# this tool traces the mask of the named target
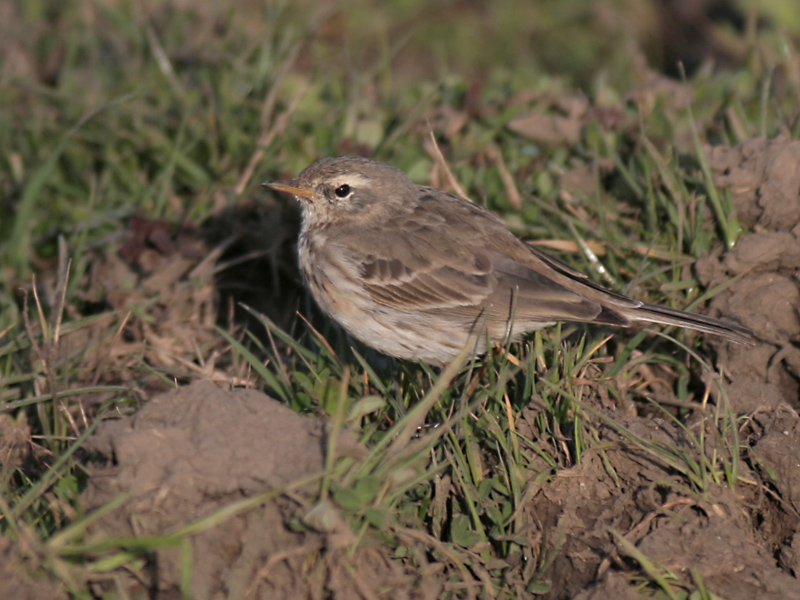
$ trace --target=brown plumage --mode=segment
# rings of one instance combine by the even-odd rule
[[[516,238],[496,216],[470,201],[435,188],[414,184],[402,171],[378,161],[354,157],[324,159],[310,166],[291,182],[266,182],[267,187],[294,195],[301,203],[303,219],[299,245],[300,266],[318,304],[351,334],[373,348],[395,357],[438,365],[449,363],[468,343],[477,355],[485,352],[487,335],[490,342],[502,342],[562,321],[596,323],[625,327],[638,320],[704,331],[740,343],[752,342],[752,332],[741,326],[704,316],[637,301],[607,290],[583,274]]]

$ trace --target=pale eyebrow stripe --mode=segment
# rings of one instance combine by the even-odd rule
[[[338,176],[334,178],[332,184],[334,188],[344,184],[350,185],[352,187],[357,187],[362,186],[370,181],[370,178],[359,174],[353,173],[351,174]]]

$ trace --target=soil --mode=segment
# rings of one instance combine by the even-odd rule
[[[287,486],[322,471],[327,443],[325,420],[300,415],[259,392],[248,389],[222,389],[213,383],[201,380],[155,398],[133,416],[103,423],[89,446],[109,458],[108,467],[94,472],[83,498],[87,510],[98,508],[123,494],[131,494],[123,510],[107,514],[92,527],[91,538],[101,539],[153,535],[176,531],[237,501]],[[331,505],[305,506],[304,487],[291,487],[277,498],[267,498],[217,525],[211,523],[191,539],[192,573],[191,598],[199,599],[234,597],[269,599],[355,598],[381,592],[411,599],[436,598],[442,584],[431,577],[422,577],[392,560],[384,549],[367,545],[350,554],[346,548],[356,537]],[[134,594],[146,589],[153,597],[170,598],[179,593],[182,571],[182,547],[168,547],[151,556],[151,569],[129,577],[128,587]],[[337,455],[363,455],[363,448],[346,439],[337,447]],[[309,525],[293,529],[288,523],[297,518]],[[95,591],[102,594],[102,584]]]
[[[542,540],[550,555],[540,578],[548,585],[536,593],[543,598],[614,599],[636,598],[639,582],[627,575],[644,557],[725,599],[800,599],[800,317],[800,141],[755,139],[735,147],[706,148],[717,186],[732,193],[738,217],[749,231],[730,252],[721,249],[697,262],[695,272],[705,287],[724,287],[709,304],[709,314],[738,321],[755,331],[759,342],[752,348],[708,340],[726,391],[714,400],[738,416],[740,456],[737,484],[712,483],[700,494],[686,486],[686,477],[664,461],[645,453],[605,420],[597,422],[601,440],[577,465],[560,471],[531,494],[523,510],[531,526],[529,538]],[[116,573],[114,584],[152,598],[180,598],[184,559],[191,555],[191,598],[225,598],[438,598],[454,576],[447,566],[436,565],[429,547],[403,562],[377,541],[353,544],[355,534],[333,504],[308,504],[318,480],[286,488],[322,470],[328,445],[326,418],[300,415],[258,391],[230,387],[232,374],[218,371],[212,361],[181,373],[182,380],[200,379],[162,394],[153,393],[159,382],[141,392],[142,407],[135,414],[104,422],[91,440],[90,448],[102,461],[92,468],[82,502],[88,512],[127,494],[124,504],[92,523],[87,540],[165,534],[201,522],[188,547],[168,546],[148,557],[141,570]],[[96,261],[84,288],[121,312],[159,292],[158,319],[124,336],[102,338],[92,360],[148,352],[151,362],[182,367],[176,357],[193,351],[173,345],[179,342],[197,348],[216,336],[213,308],[213,264],[224,252],[220,246],[210,260],[202,244],[139,223],[121,253]],[[696,410],[685,427],[660,415],[624,412],[598,401],[598,415],[607,414],[635,435],[658,442],[699,462],[724,447],[710,412]],[[46,582],[25,579],[26,551],[0,540],[0,597],[60,597]],[[536,408],[530,407],[516,423],[520,433],[536,438]],[[358,457],[366,451],[345,436],[337,453]],[[256,500],[217,522],[219,510],[249,498]],[[91,583],[99,596],[113,584],[109,578]],[[695,442],[701,432],[709,435],[704,458]],[[9,453],[16,451],[9,434],[0,440]],[[172,317],[179,313],[197,315],[190,324]],[[121,360],[115,376],[124,381],[127,367]],[[191,310],[176,311],[177,304],[191,305]]]

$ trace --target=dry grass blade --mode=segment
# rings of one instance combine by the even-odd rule
[[[434,133],[431,129],[429,136],[424,145],[426,150],[434,160],[436,165],[443,170],[446,175],[447,181],[450,187],[454,190],[456,194],[465,199],[470,199],[466,191],[453,173],[440,149]]]
[[[290,122],[292,116],[306,93],[308,88],[308,83],[305,86],[295,93],[287,109],[271,122],[268,128],[265,126],[256,142],[256,149],[249,161],[235,189],[237,195],[241,196],[251,180],[256,168],[261,162],[267,150],[277,137],[285,132]],[[267,100],[271,99],[272,95],[271,93]],[[277,90],[277,85],[273,90]]]
[[[504,158],[499,148],[495,145],[490,145],[486,151],[489,157],[495,164],[503,182],[507,199],[513,208],[518,211],[522,209],[522,198],[513,176],[509,170]]]

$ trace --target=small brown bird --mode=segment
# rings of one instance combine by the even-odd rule
[[[267,187],[294,195],[303,208],[298,261],[317,304],[355,337],[371,347],[393,357],[439,365],[449,363],[469,344],[477,355],[486,352],[486,341],[502,343],[562,321],[627,326],[638,320],[704,331],[740,343],[752,343],[752,333],[741,325],[634,300],[607,290],[584,275],[515,237],[498,217],[470,201],[438,189],[414,184],[401,170],[369,158],[339,157],[314,162],[290,182],[265,182]]]

